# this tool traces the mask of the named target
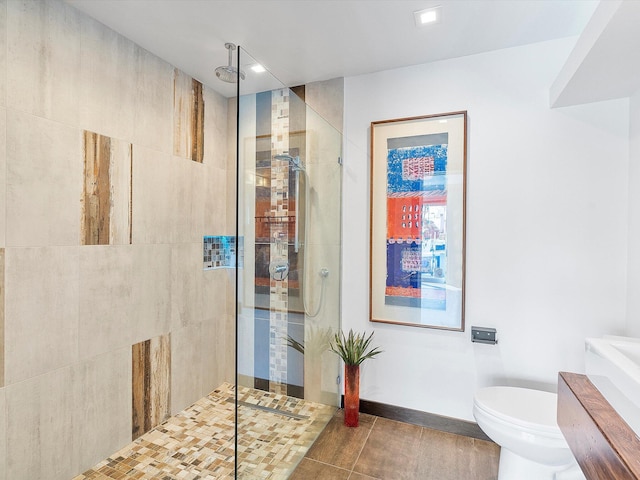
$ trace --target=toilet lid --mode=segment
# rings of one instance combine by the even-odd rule
[[[557,406],[557,395],[553,393],[517,387],[497,386],[480,389],[476,393],[475,400],[476,406],[495,416],[508,422],[517,424],[526,427],[546,431],[550,433],[560,433],[556,418]]]

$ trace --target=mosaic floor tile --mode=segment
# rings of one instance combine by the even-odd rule
[[[234,410],[235,386],[224,384],[183,411],[167,420],[73,480],[206,480],[234,478],[234,453],[235,449],[234,428],[235,415]],[[286,480],[336,411],[334,407],[239,386],[238,399],[241,403],[238,409],[238,478],[245,480]]]

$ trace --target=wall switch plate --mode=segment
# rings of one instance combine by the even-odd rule
[[[472,342],[479,343],[494,344],[498,343],[496,337],[497,332],[495,328],[485,327],[481,327],[471,326],[472,333],[471,338]]]

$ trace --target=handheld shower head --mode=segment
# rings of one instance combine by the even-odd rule
[[[239,73],[240,79],[244,80],[245,76],[244,72],[232,66],[232,53],[236,48],[235,44],[229,43],[225,43],[225,46],[228,50],[228,65],[224,66],[217,67],[215,71],[217,77],[221,80],[228,83],[235,83],[238,79],[238,75]]]

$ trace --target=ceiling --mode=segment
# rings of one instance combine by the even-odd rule
[[[345,77],[468,55],[558,38],[580,35],[599,2],[594,0],[275,0],[65,0],[69,3],[224,95],[236,95],[235,86],[221,82],[215,75],[215,67],[228,64],[224,42],[231,42],[242,46],[241,64],[249,80],[248,64],[259,62],[285,85],[292,86],[339,77]],[[413,11],[442,5],[441,22],[429,26],[415,27]],[[262,89],[256,82],[255,89]]]

